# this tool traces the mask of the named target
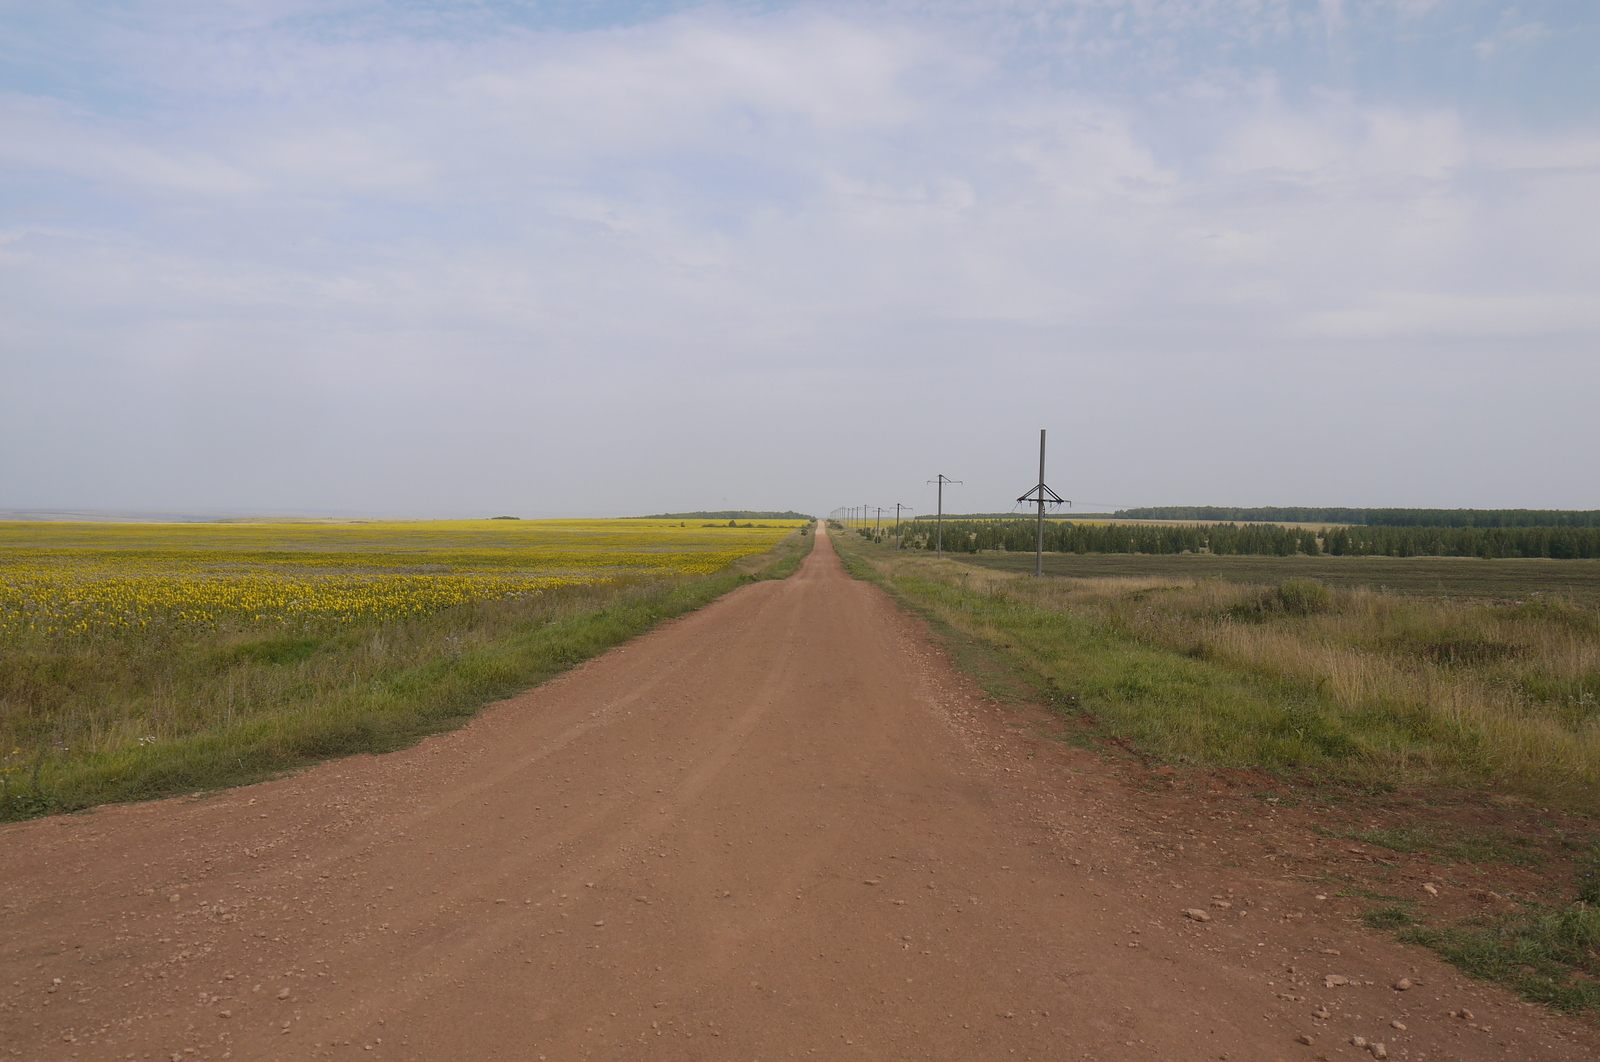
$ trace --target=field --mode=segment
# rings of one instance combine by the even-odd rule
[[[1216,579],[1245,584],[1276,584],[1291,578],[1313,578],[1333,587],[1426,596],[1522,601],[1555,595],[1591,605],[1600,605],[1600,561],[1523,558],[1482,559],[1449,557],[1348,557],[1110,554],[1071,555],[1046,553],[1043,561],[1046,575],[1076,578],[1130,577],[1179,580]],[[954,555],[962,562],[1000,571],[1033,574],[1036,557],[1031,553],[987,552],[975,555]]]
[[[516,689],[749,577],[729,566],[768,553],[805,525],[791,521],[739,527],[644,519],[333,524],[0,524],[0,817],[217,784],[340,752],[394,746],[475,709],[486,698]]]
[[[648,520],[487,521],[361,524],[355,525],[252,524],[117,525],[0,524],[0,638],[21,639],[75,634],[92,636],[164,626],[203,631],[226,626],[285,629],[422,616],[458,605],[627,576],[708,575],[743,556],[766,549],[798,524],[756,527],[689,527]]]

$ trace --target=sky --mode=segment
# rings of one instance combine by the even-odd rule
[[[1050,430],[1049,484],[1081,511],[1178,504],[1600,508],[1600,7],[1591,0],[865,0],[847,3],[342,0],[0,0],[0,507],[531,517],[902,504],[930,512],[936,474],[948,475],[947,511],[1006,511],[1037,479],[1038,430]]]

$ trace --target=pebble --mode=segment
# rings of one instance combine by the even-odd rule
[[[1210,906],[1217,909],[1226,910],[1231,909],[1232,905],[1229,901],[1218,899],[1214,899],[1210,902]]]
[[[1450,1016],[1464,1020],[1471,1021],[1474,1017],[1473,1012],[1465,1008],[1458,1010],[1450,1011]]]
[[[1439,896],[1439,890],[1437,886],[1431,883],[1424,883],[1422,887],[1429,894],[1433,896]]]
[[[1371,1053],[1376,1060],[1385,1060],[1388,1058],[1386,1046],[1382,1041],[1371,1044],[1370,1049]]]
[[[1326,1007],[1318,1007],[1312,1012],[1312,1016],[1319,1019],[1325,1020],[1331,1017],[1331,1013]]]
[[[1403,977],[1394,983],[1393,988],[1397,991],[1406,991],[1414,987],[1414,982],[1409,978]]]
[[[1199,922],[1208,922],[1213,918],[1207,911],[1197,908],[1189,908],[1184,911],[1185,915],[1192,920]]]
[[[280,999],[280,1000],[289,998],[291,991],[289,987],[283,987],[277,994],[276,998]]]
[[[1307,1046],[1312,1046],[1315,1042],[1315,1038],[1307,1034],[1301,1034],[1296,1038],[1297,1042]]]
[[[1350,1041],[1351,1045],[1359,1049],[1366,1049],[1368,1046],[1368,1041],[1362,1036],[1357,1035],[1351,1037]]]
[[[1407,1027],[1404,1023],[1397,1019],[1390,1022],[1391,1027],[1400,1031],[1406,1031]]]
[[[1343,975],[1329,974],[1324,977],[1325,987],[1329,988],[1343,986],[1350,984],[1350,979]]]

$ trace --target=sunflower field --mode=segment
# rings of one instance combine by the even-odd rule
[[[238,781],[343,752],[389,749],[458,721],[492,698],[526,687],[665,618],[704,603],[787,555],[791,569],[802,546],[802,521],[706,524],[661,519],[134,524],[0,522],[0,819]]]
[[[564,584],[593,583],[622,577],[704,575],[773,546],[799,524],[738,527],[711,525],[694,528],[645,520],[490,521],[349,524],[187,524],[171,525],[0,523],[0,642],[33,636],[88,636],[165,626],[187,629],[351,623],[409,618],[476,601],[513,597]]]

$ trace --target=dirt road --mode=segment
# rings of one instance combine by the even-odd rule
[[[1271,861],[1241,867],[1206,834],[1162,844],[1141,833],[1143,797],[1092,758],[1018,731],[1016,713],[985,702],[876,588],[847,578],[825,538],[797,576],[748,587],[484,714],[469,726],[399,753],[337,761],[293,777],[202,798],[114,808],[1,828],[0,1050],[27,1059],[635,1059],[1264,1060],[1373,1058],[1349,1039],[1384,1042],[1390,1059],[1567,1060],[1591,1057],[1598,1041],[1588,1028],[1520,1004],[1329,910],[1306,883]]]

